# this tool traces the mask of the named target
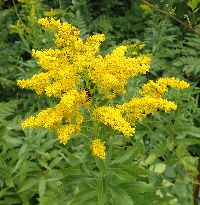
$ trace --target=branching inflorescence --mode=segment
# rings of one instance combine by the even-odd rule
[[[139,55],[135,57],[126,57],[127,46],[120,46],[115,48],[112,52],[104,57],[98,53],[101,42],[105,39],[104,34],[97,34],[90,36],[84,41],[79,37],[79,30],[67,23],[62,23],[58,20],[51,18],[43,18],[38,21],[41,25],[54,34],[54,41],[57,48],[38,51],[33,50],[32,54],[38,61],[38,65],[42,67],[44,71],[38,74],[33,75],[32,78],[24,80],[18,80],[18,85],[22,88],[26,88],[34,90],[39,95],[45,93],[48,97],[52,96],[59,99],[59,103],[55,107],[42,110],[38,115],[27,118],[22,124],[22,128],[35,127],[41,127],[49,129],[53,129],[57,132],[59,141],[65,145],[73,134],[80,132],[84,116],[82,110],[91,108],[92,118],[95,122],[100,122],[123,134],[125,137],[130,138],[135,132],[135,121],[140,121],[149,114],[161,110],[167,112],[171,110],[176,110],[177,106],[174,102],[162,98],[169,88],[173,88],[184,89],[189,87],[188,82],[174,78],[161,78],[155,82],[150,81],[142,87],[139,91],[140,96],[132,98],[129,102],[119,105],[113,106],[107,105],[95,108],[91,99],[88,98],[88,93],[94,93],[94,89],[103,96],[108,99],[114,99],[116,95],[126,93],[125,87],[129,78],[137,76],[139,74],[145,74],[149,71],[151,59],[149,55]],[[91,149],[94,156],[105,159],[105,142],[93,135],[91,145]]]

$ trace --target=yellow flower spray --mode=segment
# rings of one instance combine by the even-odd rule
[[[135,132],[135,120],[140,121],[149,114],[155,112],[159,109],[167,112],[178,108],[174,102],[162,98],[167,91],[169,87],[173,88],[184,89],[190,87],[187,82],[174,78],[161,78],[155,82],[150,81],[139,90],[140,97],[133,97],[130,101],[120,105],[113,106],[107,105],[98,107],[92,103],[95,93],[100,93],[106,99],[113,99],[118,94],[126,93],[126,85],[129,78],[137,76],[139,74],[146,74],[150,68],[151,58],[147,55],[139,55],[132,57],[126,57],[127,46],[121,46],[117,47],[109,54],[104,57],[98,53],[101,42],[105,40],[104,34],[97,34],[90,36],[84,41],[79,37],[80,31],[68,23],[63,23],[53,18],[42,18],[37,22],[54,34],[54,41],[57,48],[38,51],[33,50],[32,54],[38,61],[38,65],[43,68],[43,72],[34,75],[29,79],[18,80],[18,85],[22,88],[26,88],[34,90],[39,95],[45,93],[48,97],[52,96],[60,100],[55,107],[42,110],[38,115],[29,117],[21,124],[24,129],[31,127],[41,127],[49,129],[53,129],[57,132],[59,141],[65,145],[71,137],[71,136],[81,131],[81,125],[84,120],[83,108],[92,111],[92,119],[98,123],[102,123],[123,134],[125,137],[130,138]],[[91,136],[91,150],[93,155],[101,159],[105,159],[106,154],[105,142],[100,139],[99,136]]]

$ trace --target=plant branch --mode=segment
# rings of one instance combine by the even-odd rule
[[[17,10],[16,3],[15,5],[15,0],[12,0],[15,12],[19,20],[22,24],[23,25],[25,26]]]
[[[141,1],[155,10],[171,18],[179,23],[183,26],[187,28],[196,34],[200,37],[200,32],[196,30],[190,25],[184,22],[175,16],[169,13],[164,11],[152,4],[145,0],[143,0]]]

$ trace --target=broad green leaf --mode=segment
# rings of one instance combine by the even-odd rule
[[[122,163],[124,164],[115,164],[110,166],[111,170],[112,168],[116,169],[120,169],[123,170],[134,177],[135,178],[144,177],[148,177],[150,172],[149,170],[145,170],[144,168],[140,167],[139,166],[134,164],[130,165],[131,164],[126,164]]]
[[[119,153],[111,163],[112,164],[118,163],[122,163],[132,158],[136,151],[134,147],[129,147],[126,151],[122,152]]]
[[[17,146],[18,146],[22,143],[21,139],[14,137],[9,136],[5,136],[4,138],[6,142],[10,143],[11,144],[16,147]]]
[[[18,204],[22,204],[22,202],[19,198],[15,197],[6,197],[6,199],[2,200],[0,198],[0,204],[4,205],[8,205],[9,204],[10,205],[14,204],[14,205]]]
[[[89,189],[82,191],[75,195],[74,199],[68,204],[71,205],[82,205],[82,204],[90,199],[91,199],[97,195],[97,191],[93,189]]]
[[[53,159],[49,165],[49,167],[53,168],[60,163],[60,162],[63,158],[62,155],[61,157],[57,157]]]
[[[108,189],[111,195],[115,200],[119,201],[119,204],[130,205],[134,205],[134,204],[131,198],[127,192],[123,189],[119,187],[108,187]]]
[[[39,164],[43,167],[50,171],[52,171],[51,167],[49,167],[48,163],[43,159],[38,159]]]
[[[45,152],[46,151],[42,148],[39,148],[35,150],[37,153],[44,157],[48,159],[51,159],[49,155],[49,153]]]
[[[19,151],[18,155],[19,153],[19,156],[24,156],[24,155],[26,152],[28,148],[28,144],[24,144],[20,147]]]
[[[98,205],[104,205],[106,201],[107,192],[106,188],[106,184],[105,180],[103,176],[100,176],[98,180]]]
[[[119,168],[111,168],[110,171],[116,176],[120,179],[122,180],[129,181],[135,178],[130,174],[123,170]]]
[[[75,184],[84,183],[82,182],[89,183],[97,180],[95,179],[97,178],[83,174],[81,175],[70,175],[62,178],[60,181],[62,181],[62,182],[67,184],[68,183]]]
[[[8,192],[9,188],[10,187],[7,187],[0,190],[0,198],[5,197],[3,196],[9,195],[9,190]]]
[[[21,165],[24,160],[25,155],[24,157],[22,156],[18,161],[14,168],[13,169],[11,173],[12,174],[16,172]]]
[[[174,197],[166,196],[165,195],[162,199],[159,195],[155,195],[154,193],[145,193],[141,194],[135,193],[137,194],[132,194],[132,195],[129,193],[135,201],[135,204],[140,205],[150,205],[148,204],[155,205],[170,205],[168,204],[172,205],[168,202]]]
[[[44,176],[42,175],[39,182],[39,194],[41,198],[44,194],[46,189],[46,180]]]
[[[81,175],[85,173],[81,170],[80,166],[75,166],[77,167],[70,167],[64,170],[63,172],[64,178],[65,176],[76,175]]]
[[[153,170],[155,171],[153,172],[159,173],[160,173],[160,174],[164,172],[166,168],[166,164],[162,163],[157,163],[156,165],[155,163]]]
[[[12,177],[10,176],[8,176],[5,181],[7,186],[10,187],[8,188],[14,187],[14,182]]]
[[[121,184],[120,187],[127,191],[129,193],[137,194],[136,193],[154,192],[155,187],[154,186],[153,184],[149,184],[145,182],[133,181],[134,182],[129,182]]]
[[[22,187],[18,190],[18,193],[23,192],[28,190],[34,186],[38,183],[38,180],[36,179],[29,179],[28,181],[28,179],[23,183]]]
[[[181,158],[181,162],[182,162],[185,168],[191,172],[191,171],[195,174],[197,174],[197,169],[195,165],[198,159],[199,158],[197,158],[190,156],[186,156]]]
[[[148,165],[150,165],[154,163],[157,158],[156,154],[150,154],[146,160],[145,159],[145,164]]]
[[[189,7],[191,7],[193,11],[197,8],[197,6],[200,1],[200,0],[189,0],[189,2],[187,3]]]

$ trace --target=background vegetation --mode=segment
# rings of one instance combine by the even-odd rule
[[[200,80],[200,4],[198,0],[153,0],[148,2],[139,0],[52,0],[0,0],[0,7],[1,16],[0,21],[0,204],[18,204],[29,205],[33,204],[50,205],[85,205],[104,205],[134,205],[171,205],[188,205],[193,204],[193,189],[199,185],[196,180],[198,159],[200,152],[200,110],[199,106]],[[142,52],[152,54],[151,72],[147,76],[142,76],[129,82],[128,89],[132,97],[136,87],[149,80],[165,76],[173,76],[189,81],[192,87],[182,92],[172,90],[167,97],[174,100],[178,106],[177,111],[168,114],[160,112],[144,120],[138,127],[135,136],[128,141],[116,134],[111,134],[108,159],[105,161],[101,161],[91,156],[90,151],[82,142],[80,137],[73,138],[66,146],[59,144],[54,134],[41,129],[30,129],[24,132],[20,124],[21,120],[51,104],[51,100],[44,96],[39,97],[32,91],[22,90],[17,87],[16,80],[30,77],[40,69],[31,55],[31,50],[48,48],[53,46],[51,36],[43,32],[37,23],[38,18],[46,16],[53,16],[69,22],[81,30],[81,37],[85,38],[89,35],[97,32],[106,34],[106,41],[102,46],[102,53],[105,54],[117,45],[143,42],[147,45]],[[131,97],[128,95],[118,97],[118,102],[123,102]]]

